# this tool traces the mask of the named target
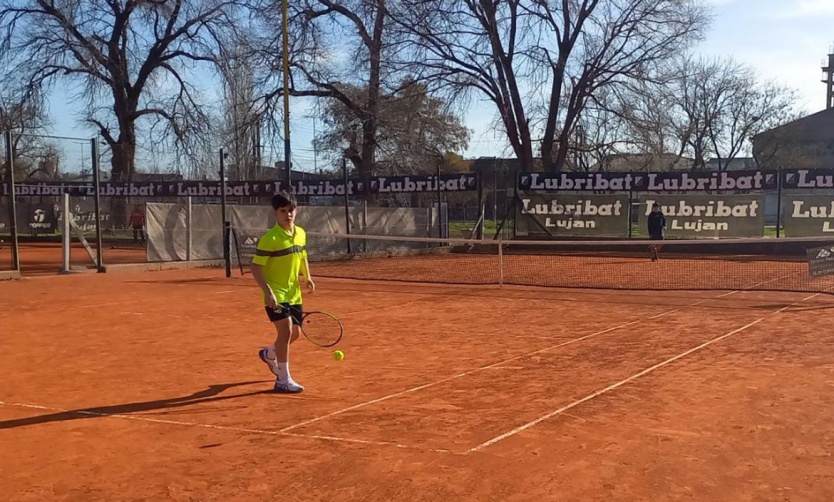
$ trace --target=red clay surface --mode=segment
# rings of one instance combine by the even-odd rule
[[[397,284],[321,279],[318,293],[306,297],[305,308],[332,311],[346,324],[343,362],[302,339],[291,347],[293,376],[308,389],[297,397],[271,394],[271,375],[257,357],[257,349],[273,339],[251,276],[227,279],[218,269],[47,277],[0,283],[0,325],[2,329],[0,418],[0,500],[521,500],[834,500],[834,413],[834,298],[825,295],[755,292],[653,293]]]
[[[61,271],[62,262],[61,243],[44,242],[42,243],[19,243],[19,256],[21,268],[21,274],[25,276],[36,276],[57,274]],[[128,245],[113,246],[105,244],[103,248],[103,260],[105,264],[118,264],[141,263],[148,262],[145,247]],[[82,244],[73,242],[71,250],[70,263],[73,270],[95,269],[95,263]],[[8,243],[2,243],[0,247],[0,271],[12,270],[12,262],[11,249]],[[93,245],[92,250],[95,255],[96,250]]]

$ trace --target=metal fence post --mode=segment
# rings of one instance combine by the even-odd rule
[[[17,227],[16,208],[16,201],[14,171],[14,158],[12,150],[13,146],[11,131],[6,131],[4,135],[6,150],[7,177],[9,186],[9,213],[11,238],[12,270],[20,273],[19,244]]]
[[[103,248],[101,222],[100,199],[100,172],[98,154],[98,147],[96,138],[90,139],[91,147],[93,174],[95,194],[94,195],[96,235],[97,255],[96,253],[97,272],[104,272],[103,255]]]

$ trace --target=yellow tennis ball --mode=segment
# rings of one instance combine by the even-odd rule
[[[345,356],[343,352],[341,350],[337,350],[335,351],[334,352],[334,359],[338,361],[339,361],[343,360]]]

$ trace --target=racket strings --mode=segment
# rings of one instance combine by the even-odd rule
[[[306,337],[314,344],[322,346],[332,346],[339,342],[343,333],[343,327],[340,321],[330,314],[319,312],[314,312],[305,316],[301,325],[301,328]]]

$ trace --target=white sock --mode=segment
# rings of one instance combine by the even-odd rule
[[[285,383],[291,382],[293,381],[290,374],[289,367],[289,362],[278,362],[276,365],[279,374],[278,379],[280,382]]]
[[[267,352],[266,353],[266,357],[271,360],[275,360],[276,358],[275,350],[274,349],[274,345],[269,345],[271,346],[266,347]]]

